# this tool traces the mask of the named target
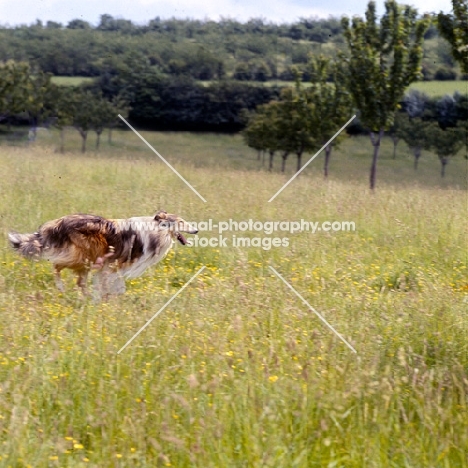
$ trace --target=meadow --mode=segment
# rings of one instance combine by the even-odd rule
[[[436,80],[432,81],[424,81],[416,82],[410,85],[410,89],[415,89],[425,93],[431,97],[439,97],[443,96],[447,94],[452,95],[456,92],[458,92],[462,94],[466,94],[468,90],[468,81],[460,81],[462,80],[454,81],[439,81]]]
[[[288,161],[287,174],[279,173],[279,157],[271,174],[237,135],[146,132],[142,133],[208,201],[204,203],[131,132],[114,131],[112,144],[104,139],[99,150],[80,154],[78,133],[67,131],[65,155],[56,152],[58,136],[54,131],[41,130],[34,144],[0,142],[0,240],[0,467],[320,467],[373,468],[402,467],[459,468],[468,467],[468,345],[466,247],[467,234],[466,215],[467,162],[461,153],[450,162],[443,180],[436,155],[424,152],[416,172],[408,149],[401,143],[394,161],[391,142],[385,139],[378,168],[377,191],[367,189],[371,147],[367,138],[348,138],[332,156],[329,180],[323,179],[321,155],[270,204],[269,200],[294,172],[295,160]],[[149,215],[162,207],[189,220],[328,221],[355,221],[356,231],[278,234],[289,239],[289,247],[251,248],[174,247],[166,259],[139,278],[127,282],[128,293],[99,304],[83,297],[74,287],[74,275],[66,274],[67,292],[56,291],[49,263],[24,261],[7,247],[7,231],[32,232],[44,221],[79,211],[114,217]],[[355,355],[267,267],[272,266],[358,351]],[[121,354],[116,353],[203,265],[207,267]],[[199,232],[199,237],[217,237],[217,233]]]
[[[447,94],[452,95],[456,92],[462,93],[466,93],[468,88],[468,81],[457,80],[455,81],[440,81],[434,80],[432,81],[422,81],[413,83],[410,87],[410,89],[416,89],[427,94],[431,97],[440,97]],[[91,83],[94,78],[86,77],[53,76],[52,78],[52,82],[61,86],[78,86],[82,84]],[[273,81],[261,82],[250,82],[250,84],[261,86],[293,86],[295,82],[285,81],[271,80]],[[207,86],[214,82],[208,81],[201,81],[200,84]],[[304,86],[308,86],[308,83],[304,83]]]
[[[93,77],[75,76],[54,76],[51,78],[51,82],[59,86],[79,86],[84,84],[93,83]]]

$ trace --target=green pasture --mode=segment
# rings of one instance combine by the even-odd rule
[[[348,138],[332,155],[329,181],[323,179],[321,155],[272,202],[267,202],[294,173],[295,159],[288,160],[287,173],[281,175],[278,155],[271,173],[237,135],[142,132],[143,136],[208,200],[204,203],[130,131],[114,131],[111,144],[103,135],[102,148],[96,152],[91,134],[87,154],[79,153],[80,135],[71,129],[66,132],[66,153],[57,153],[58,135],[54,130],[39,130],[37,142],[29,144],[24,136],[0,140],[1,189],[0,200],[0,467],[304,467],[382,468],[399,467],[463,468],[468,466],[468,346],[466,248],[466,161],[461,153],[450,162],[443,180],[437,156],[425,152],[415,172],[410,151],[401,143],[393,160],[391,140],[384,141],[378,168],[377,190],[372,194],[367,187],[372,146],[366,137]],[[65,274],[67,292],[57,292],[48,262],[28,262],[11,251],[6,240],[7,231],[32,232],[43,222],[70,213],[94,213],[109,217],[147,216],[162,207],[191,221],[273,221],[354,222],[355,231],[281,232],[225,232],[227,247],[184,247],[178,244],[163,261],[139,278],[127,281],[128,293],[98,304],[76,291],[72,274]],[[207,267],[120,355],[116,352],[203,266]],[[278,237],[288,245],[270,248],[233,246],[233,236],[264,239]],[[268,267],[273,267],[358,353],[352,352]],[[219,237],[218,232],[200,231],[198,237]]]

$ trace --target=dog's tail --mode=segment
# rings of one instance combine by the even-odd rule
[[[9,242],[13,249],[23,256],[30,259],[36,259],[41,257],[43,250],[43,245],[41,237],[39,233],[26,234],[22,234],[14,232],[10,232],[8,235]]]

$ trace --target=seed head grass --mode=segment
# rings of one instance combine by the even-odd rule
[[[268,173],[236,136],[144,133],[208,201],[205,205],[178,178],[126,132],[115,132],[113,145],[82,156],[73,149],[78,140],[67,140],[73,150],[63,155],[54,152],[55,133],[30,147],[0,147],[2,178],[0,202],[0,467],[168,467],[467,467],[468,439],[468,280],[466,270],[466,165],[461,158],[451,161],[446,180],[438,180],[438,160],[429,154],[419,174],[412,169],[410,160],[391,161],[391,145],[384,146],[376,193],[367,190],[367,170],[371,149],[366,140],[346,140],[334,157],[330,180],[323,181],[319,158],[271,203],[267,201],[292,174]],[[65,272],[66,293],[56,291],[50,263],[22,260],[6,244],[7,231],[32,232],[44,221],[77,212],[123,217],[148,215],[162,208],[190,221],[258,220],[355,221],[355,232],[275,233],[270,236],[289,237],[289,247],[255,248],[200,248],[176,245],[166,258],[139,278],[127,280],[127,293],[98,304],[83,297],[74,287],[74,275]],[[267,268],[271,265],[358,350],[354,354]],[[117,352],[204,264],[207,268],[118,356]]]

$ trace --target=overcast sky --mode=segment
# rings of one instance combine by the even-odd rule
[[[324,0],[320,1],[302,0],[177,0],[170,1],[154,0],[79,0],[75,1],[63,0],[0,0],[0,24],[29,24],[38,19],[43,21],[52,20],[66,24],[72,19],[79,18],[94,24],[98,22],[100,15],[106,13],[116,17],[128,19],[143,24],[156,17],[167,18],[175,17],[180,18],[212,19],[217,20],[222,16],[245,21],[251,18],[263,18],[268,21],[279,22],[292,22],[302,17],[321,17],[363,14],[368,0]],[[416,7],[421,12],[442,11],[450,11],[452,3],[448,0],[409,0],[400,3],[408,3]],[[377,0],[379,13],[383,11],[383,0]]]

